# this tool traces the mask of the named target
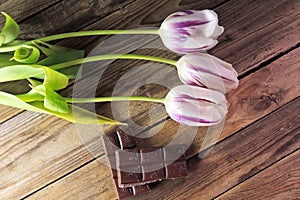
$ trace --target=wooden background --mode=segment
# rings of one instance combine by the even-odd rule
[[[132,199],[296,199],[300,199],[300,97],[300,47],[300,0],[216,0],[212,1],[206,0],[105,0],[53,0],[49,1],[33,0],[0,0],[0,10],[6,12],[16,19],[21,29],[20,39],[31,39],[58,33],[83,30],[108,29],[126,29],[158,27],[165,17],[176,11],[187,9],[213,9],[218,13],[221,25],[225,27],[225,32],[220,38],[220,44],[209,52],[232,64],[239,73],[240,87],[227,95],[231,106],[220,137],[213,138],[205,145],[214,147],[202,158],[198,156],[207,132],[207,128],[200,128],[188,153],[189,176],[185,179],[164,181],[156,185],[150,193]],[[0,199],[116,199],[108,167],[102,163],[104,157],[99,138],[100,134],[93,126],[84,133],[75,125],[55,117],[21,110],[0,105]],[[163,108],[150,103],[132,102],[129,106],[130,117],[126,110],[120,110],[118,119],[132,123],[127,129],[144,136],[158,132],[154,137],[137,140],[139,146],[159,146],[168,143],[178,131],[179,125],[168,118]],[[71,47],[91,51],[103,41],[109,41],[103,50],[109,52],[121,52],[136,47],[133,53],[154,55],[178,60],[179,56],[163,49],[159,38],[152,36],[126,38],[126,43],[115,43],[105,37],[88,37],[63,40],[58,43]],[[91,85],[98,84],[97,96],[111,95],[117,81],[129,72],[132,68],[149,62],[119,60],[109,65],[100,83],[95,83],[92,75],[97,74],[101,63],[95,63],[86,72],[82,90],[86,91]],[[136,77],[148,74],[145,83],[154,76],[171,86],[180,84],[172,68],[164,67],[156,69],[153,62],[147,70],[137,71]],[[157,97],[164,97],[168,91],[166,87],[155,84],[146,84],[135,91],[135,95],[145,95]],[[97,113],[112,117],[110,104],[96,104]],[[24,82],[1,85],[1,90],[9,90],[17,86],[24,87]],[[195,130],[190,127],[181,127],[184,132],[183,139]],[[66,96],[72,95],[73,82],[68,89],[60,92]],[[128,88],[133,87],[137,84],[133,78],[126,83]],[[103,131],[108,132],[115,127],[105,126]],[[0,24],[4,23],[4,17],[0,17]],[[140,127],[132,126],[137,123]]]

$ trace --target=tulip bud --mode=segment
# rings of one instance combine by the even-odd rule
[[[208,54],[204,53],[191,54],[185,55],[179,59],[176,65],[177,67],[179,77],[181,81],[185,84],[190,85],[194,85],[204,87],[210,89],[217,90],[225,94],[229,92],[237,87],[239,83],[238,78],[237,80],[238,75],[232,65],[218,58]]]
[[[192,126],[209,126],[214,125],[220,123],[225,116],[228,110],[228,104],[225,95],[219,92],[195,86],[185,85],[180,85],[170,90],[165,99],[165,104],[166,110],[170,117],[181,124]]]
[[[204,10],[200,11],[194,10],[190,10],[186,11],[178,12],[172,14],[165,19],[161,25],[159,32],[161,38],[163,42],[166,47],[173,51],[181,54],[185,54],[193,52],[205,51],[210,49],[215,46],[218,42],[217,37],[223,33],[224,29],[223,27],[218,25],[218,16],[214,11],[210,10]]]

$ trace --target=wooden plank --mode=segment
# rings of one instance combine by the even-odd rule
[[[55,4],[61,0],[42,1],[38,0],[17,0],[19,1],[11,0],[5,0],[0,2],[0,10],[7,13],[12,17],[18,22],[19,22],[37,13],[46,8]],[[2,24],[5,22],[5,18],[1,17],[0,20],[0,24]]]
[[[18,114],[22,112],[24,112],[20,109],[19,109],[11,107],[5,106],[0,104],[0,109],[1,113],[0,124],[8,120]]]
[[[292,154],[275,164],[251,178],[240,184],[235,187],[217,198],[217,200],[225,199],[227,200],[234,199],[234,200],[243,199],[299,199],[300,195],[300,164],[300,150],[299,150]]]
[[[256,1],[252,1],[242,0],[244,1],[233,0],[215,10],[219,13],[220,24],[221,24],[225,27],[225,31],[221,38],[220,44],[210,52],[220,57],[233,64],[238,71],[240,75],[245,73],[271,58],[285,51],[299,43],[300,27],[299,19],[300,10],[298,9],[300,6],[300,1],[296,0],[289,0]]]
[[[138,197],[141,199],[210,199],[243,181],[268,166],[299,148],[300,142],[300,125],[299,123],[300,117],[295,110],[300,110],[300,98],[274,112],[265,118],[216,145],[212,151],[205,157],[201,159],[195,157],[188,161],[189,175],[186,179],[176,180],[166,180],[158,184],[153,189],[151,193],[144,195]],[[106,178],[111,175],[102,176],[107,173],[107,167],[98,161],[94,161],[48,187],[34,194],[28,198],[34,200],[47,197],[47,199],[70,199],[75,198],[83,199],[87,196],[96,199],[110,199],[114,198],[113,183]]]

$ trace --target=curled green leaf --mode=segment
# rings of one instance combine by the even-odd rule
[[[13,41],[18,37],[19,33],[19,27],[15,20],[10,17],[7,13],[3,12],[1,12],[6,18],[6,22],[3,28],[2,29],[1,34],[4,38],[4,40],[3,44],[5,44],[9,43]]]
[[[44,82],[43,84],[47,87],[54,89],[52,90],[56,90],[65,89],[63,88],[67,87],[68,83],[69,80],[67,76],[48,67],[42,66],[45,72]]]
[[[40,85],[36,87],[31,86],[33,90],[40,94],[44,96],[44,107],[52,111],[54,111],[60,113],[68,113],[68,105],[67,103],[62,96],[57,93],[51,88],[47,87],[44,85]],[[39,96],[34,96],[37,97]]]
[[[33,64],[37,62],[39,60],[40,56],[40,51],[35,47],[27,45],[23,45],[15,51],[14,56],[12,59],[20,63],[29,64]]]

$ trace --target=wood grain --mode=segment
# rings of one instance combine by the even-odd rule
[[[94,129],[88,130],[89,134],[84,134],[88,131],[76,133],[73,125],[61,123],[59,127],[63,127],[70,132],[60,131],[56,126],[44,127],[43,122],[48,119],[45,115],[43,121],[35,118],[31,119],[34,126],[29,124],[28,126],[36,129],[35,133],[35,137],[39,136],[39,131],[42,130],[46,133],[51,131],[55,133],[52,140],[56,140],[55,145],[47,142],[47,137],[43,141],[41,146],[35,148],[35,143],[29,143],[24,149],[38,148],[45,155],[50,154],[44,158],[49,160],[43,164],[43,168],[38,170],[32,165],[25,170],[28,172],[27,176],[33,176],[30,181],[25,182],[17,188],[35,188],[52,181],[71,171],[78,166],[82,165],[92,158],[92,156],[99,156],[103,153],[98,138],[101,133]],[[297,63],[299,49],[297,49],[267,67],[260,70],[248,77],[244,78],[245,81],[241,82],[241,87],[246,89],[242,89],[235,93],[236,99],[243,95],[251,93],[254,95],[260,94],[261,88],[256,86],[261,84],[261,78],[254,78],[264,76],[270,86],[265,88],[271,88],[278,89],[283,88],[282,84],[288,83],[272,78],[268,79],[267,77],[274,77],[275,73],[279,77],[286,78],[287,76],[292,83],[297,84]],[[246,120],[243,126],[246,126],[250,124],[283,105],[287,102],[297,97],[299,93],[297,85],[290,85],[291,89],[281,98],[281,103],[270,106],[266,110],[262,108],[259,113],[257,107],[262,102],[261,98],[255,98],[247,104],[242,104],[240,108],[235,111],[238,115],[250,117],[253,113],[257,114],[256,118],[252,118],[252,120]],[[161,131],[158,135],[146,140],[139,140],[139,146],[158,146],[169,141],[176,134],[178,125],[173,122],[169,121],[165,126],[165,130]],[[204,136],[200,129],[189,153],[189,157],[196,154],[201,146]],[[49,154],[48,149],[53,149],[52,145],[59,149],[59,145],[67,141],[77,141],[66,149],[62,149],[61,152],[57,150]],[[235,114],[228,117],[226,122],[231,129],[227,132],[231,134],[236,130],[236,124],[231,122],[231,117],[236,120]],[[18,190],[14,191],[12,185],[11,192],[5,195],[13,195],[20,196],[24,195]],[[35,151],[28,151],[25,155],[32,157],[38,157]],[[19,177],[18,173],[25,173],[17,170],[13,172],[15,179]],[[56,187],[55,183],[50,187],[57,192],[61,186]],[[11,134],[18,138],[17,132],[11,131]],[[188,133],[191,131],[186,126],[184,132]],[[41,191],[44,196],[43,191],[48,192],[48,187]],[[10,172],[10,180],[12,180],[12,175]],[[93,155],[89,155],[89,151],[93,153]],[[12,145],[7,142],[6,146]],[[87,139],[84,140],[83,133]],[[280,63],[284,63],[283,68]],[[57,154],[51,158],[52,154]],[[92,180],[97,182],[102,180]],[[23,158],[14,158],[17,160]],[[93,189],[97,190],[98,186]],[[73,149],[70,153],[69,149]],[[39,179],[43,176],[43,180]],[[57,159],[52,160],[53,157]],[[84,148],[83,143],[86,145]],[[11,126],[9,123],[7,126]]]
[[[299,150],[292,154],[251,178],[240,184],[217,198],[217,200],[225,199],[227,200],[250,199],[248,200],[255,199],[259,200],[268,199],[280,200],[283,199],[299,199],[300,195],[300,187],[299,189],[300,181],[300,150]]]
[[[0,159],[4,161],[0,168],[1,176],[4,181],[0,183],[0,198],[17,199],[23,197],[62,177],[63,179],[42,190],[31,198],[60,195],[61,191],[67,198],[74,197],[80,192],[81,197],[98,198],[103,189],[106,196],[110,198],[114,196],[106,176],[103,182],[99,177],[106,173],[101,164],[95,162],[82,168],[79,167],[90,161],[95,156],[103,153],[97,139],[100,133],[92,127],[86,131],[90,133],[84,137],[78,133],[74,125],[54,117],[29,112],[25,112],[12,119],[0,125],[2,138],[0,148]],[[299,13],[297,9],[299,1],[274,1],[266,3],[232,0],[216,9],[220,17],[220,23],[226,27],[225,35],[221,39],[220,45],[214,49],[212,53],[233,63],[241,75],[245,73],[276,55],[296,45],[300,41],[296,38],[299,33]],[[85,29],[127,29],[140,27],[157,26],[169,14],[182,8],[189,9],[202,9],[206,7],[214,7],[222,1],[195,1],[191,0],[175,1],[148,1],[136,0],[119,10],[118,5],[112,7],[114,11],[107,11],[107,15],[100,20],[101,15],[89,7],[89,2],[95,3],[95,1],[77,1],[78,9],[82,6],[81,15],[72,15],[75,11],[69,8],[69,2],[64,1],[48,8],[36,16],[24,21],[22,37],[38,37],[62,31],[69,31],[78,30],[94,21],[96,22]],[[232,105],[225,126],[221,139],[250,124],[300,95],[297,83],[299,79],[299,48],[265,68],[243,79],[240,88],[228,96]],[[156,113],[149,115],[148,110],[154,105],[132,103],[131,110],[134,121],[147,129],[155,123],[161,122],[166,116],[164,109],[160,107],[151,110]],[[118,61],[109,66],[117,70],[107,71],[105,79],[99,86],[98,95],[111,94],[113,86],[111,82],[124,74],[133,67],[144,63],[132,61],[126,62]],[[63,41],[62,44],[85,49],[89,52],[106,37],[90,37]],[[147,141],[139,141],[139,145],[153,145],[155,141],[168,142],[165,138],[174,136],[177,130],[177,124],[168,119],[162,130],[168,133]],[[167,90],[154,84],[139,88],[135,93],[155,96],[163,96]],[[177,59],[176,55],[153,48],[136,51],[137,52]],[[196,153],[204,137],[205,130],[200,130],[195,141],[196,146],[190,150],[190,157]],[[109,105],[97,106],[99,113],[109,115],[110,111]],[[246,5],[252,12],[245,10],[239,11],[238,5]],[[61,13],[67,18],[65,22],[61,22],[57,17]],[[178,79],[175,75],[169,84],[177,84]],[[75,190],[76,185],[89,192]],[[83,176],[89,171],[90,175],[83,181]],[[263,19],[266,11],[270,17]],[[64,94],[71,94],[71,88]],[[94,174],[90,170],[100,170]],[[145,45],[152,41],[145,40]],[[130,87],[135,82],[128,82]],[[163,69],[165,73],[172,71]],[[63,177],[72,171],[71,175]],[[73,172],[77,167],[81,169]],[[158,44],[157,40],[152,44]],[[258,19],[254,21],[248,19]],[[70,185],[71,180],[74,185]],[[91,14],[87,13],[92,10]]]
[[[1,114],[0,123],[0,124],[8,120],[18,114],[24,111],[21,110],[16,108],[15,108],[2,105],[0,105]]]
[[[208,155],[201,159],[195,157],[188,162],[189,170],[189,176],[185,179],[173,181],[169,180],[161,182],[148,194],[140,196],[137,199],[211,199],[221,193],[252,176],[269,165],[299,148],[300,142],[300,132],[299,117],[298,113],[293,111],[300,109],[300,98],[274,112],[267,117],[254,124],[216,145]],[[84,199],[85,196],[91,196],[95,199],[113,199],[113,185],[111,181],[103,178],[102,174],[107,172],[107,167],[97,161],[94,161],[63,179],[56,182],[50,186],[32,195],[27,199],[39,199],[43,197],[47,197],[47,199],[71,199],[81,195],[78,199]],[[75,189],[76,185],[82,186]]]
[[[219,45],[210,52],[220,57],[233,64],[238,71],[240,75],[244,74],[250,70],[258,66],[262,63],[275,56],[278,55],[292,47],[297,45],[300,41],[298,36],[300,33],[300,17],[299,19],[300,11],[300,1],[296,0],[287,0],[283,1],[279,0],[265,1],[249,1],[243,0],[241,1],[233,0],[216,9],[219,15],[220,22],[225,28],[225,33],[221,36]]]
[[[152,25],[155,23],[159,23],[169,14],[179,9],[188,9],[192,8],[197,9],[212,8],[225,0],[217,0],[213,2],[205,0],[194,2],[186,2],[180,3],[180,0],[170,1],[167,0],[157,1],[152,0],[148,1],[143,1],[125,0],[127,1],[115,0],[102,1],[92,0],[84,0],[80,1],[72,0],[64,0],[59,3],[42,11],[42,12],[25,21],[22,26],[23,31],[22,33],[29,38],[33,38],[60,32],[71,31],[76,31],[81,29],[84,27],[104,18],[109,14],[116,12],[122,17],[115,21],[113,17],[108,16],[106,22],[115,28],[120,26],[120,24],[124,27],[130,24],[131,28],[137,28],[141,25],[147,26]],[[128,12],[131,17],[127,18],[121,15]],[[132,9],[131,3],[134,1],[136,9]],[[135,22],[137,19],[140,22],[137,27]],[[61,23],[57,23],[58,20]],[[100,29],[104,29],[102,26]]]
[[[18,22],[19,22],[33,15],[46,8],[55,4],[61,0],[42,1],[38,0],[29,0],[31,1],[25,0],[17,0],[19,1],[11,0],[3,0],[5,1],[0,1],[0,11],[6,12],[8,14]],[[0,24],[2,24],[5,22],[5,18],[1,16],[0,20]]]

